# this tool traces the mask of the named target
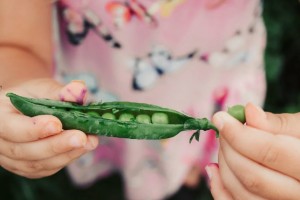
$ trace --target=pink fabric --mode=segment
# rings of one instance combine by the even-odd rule
[[[205,117],[210,118],[213,112],[238,103],[243,104],[250,101],[261,106],[265,95],[265,77],[263,67],[263,53],[265,45],[265,35],[264,26],[260,17],[260,2],[256,0],[132,0],[123,1],[95,0],[80,0],[76,1],[64,0],[58,10],[59,27],[57,40],[56,69],[56,79],[67,82],[72,79],[81,79],[85,80],[95,101],[104,101],[121,100],[151,103],[175,109],[197,117]],[[68,167],[71,176],[75,183],[81,185],[90,184],[115,170],[120,171],[124,176],[127,198],[134,200],[151,200],[162,199],[176,191],[184,182],[186,175],[193,165],[197,164],[203,167],[213,159],[216,153],[217,145],[213,130],[206,133],[202,132],[199,142],[194,141],[189,145],[190,132],[182,133],[175,137],[164,141],[154,141],[132,140],[100,137],[101,145],[94,151],[77,160]],[[67,29],[78,40],[76,33],[82,32],[85,27],[88,33],[80,39],[80,44],[74,45],[70,43],[66,33]],[[111,40],[102,39],[101,34],[110,34]]]

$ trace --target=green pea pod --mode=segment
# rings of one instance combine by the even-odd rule
[[[191,130],[196,130],[189,141],[191,142],[193,138],[199,141],[200,130],[207,130],[212,129],[216,131],[218,138],[218,130],[207,118],[194,118],[174,110],[149,104],[129,102],[116,102],[92,103],[88,105],[79,105],[75,103],[58,101],[47,99],[39,99],[22,97],[12,93],[6,93],[13,105],[23,114],[31,117],[44,114],[56,116],[62,123],[64,129],[75,129],[80,130],[86,133],[95,134],[105,136],[135,139],[146,139],[153,140],[169,138],[175,136],[182,131]],[[119,117],[128,114],[131,116],[147,115],[157,117],[157,113],[161,113],[159,122],[163,121],[168,123],[157,123],[148,121],[144,123],[131,117],[130,120],[119,120]],[[105,118],[101,117],[104,113],[106,116],[108,112],[117,117]],[[167,120],[163,118],[167,116]]]

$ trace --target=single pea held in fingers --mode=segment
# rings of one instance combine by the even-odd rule
[[[238,120],[242,123],[244,124],[246,122],[245,111],[245,107],[242,105],[234,105],[236,106],[229,107],[227,112],[232,116]]]
[[[124,138],[156,140],[168,138],[176,136],[179,132],[190,130],[195,130],[195,133],[191,137],[190,142],[194,139],[199,140],[200,130],[208,130],[212,129],[216,131],[216,135],[218,136],[218,129],[206,118],[195,118],[184,114],[175,110],[154,105],[142,103],[128,102],[96,102],[86,105],[80,105],[76,103],[58,101],[47,99],[26,98],[12,93],[7,93],[7,95],[10,99],[11,103],[23,114],[31,117],[34,116],[47,114],[55,116],[61,120],[64,130],[71,129],[75,129],[80,130],[86,133],[104,136]]]

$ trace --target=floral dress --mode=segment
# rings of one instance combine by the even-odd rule
[[[261,16],[262,3],[258,0],[67,0],[62,0],[56,3],[54,11],[55,43],[55,77],[65,83],[75,79],[85,80],[93,101],[114,101],[118,100],[150,103],[178,110],[192,116],[210,118],[214,112],[224,109],[233,104],[251,102],[262,106],[265,95],[265,78],[263,58],[265,43],[265,31]],[[116,171],[123,175],[127,200],[154,200],[163,199],[177,191],[183,183],[189,170],[196,165],[202,168],[215,159],[217,144],[214,131],[202,132],[199,142],[193,141],[190,145],[189,140],[192,133],[187,131],[180,134],[173,138],[159,141],[134,140],[104,137],[100,137],[100,144],[97,149],[83,156],[68,166],[68,171],[75,184],[82,185],[90,184]]]

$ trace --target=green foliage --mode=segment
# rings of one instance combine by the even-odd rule
[[[267,28],[267,46],[265,58],[267,80],[268,85],[267,96],[265,104],[265,109],[274,112],[300,112],[300,80],[299,76],[300,72],[300,41],[299,37],[300,29],[300,3],[296,0],[289,0],[287,1],[265,1],[264,6],[264,18]]]

